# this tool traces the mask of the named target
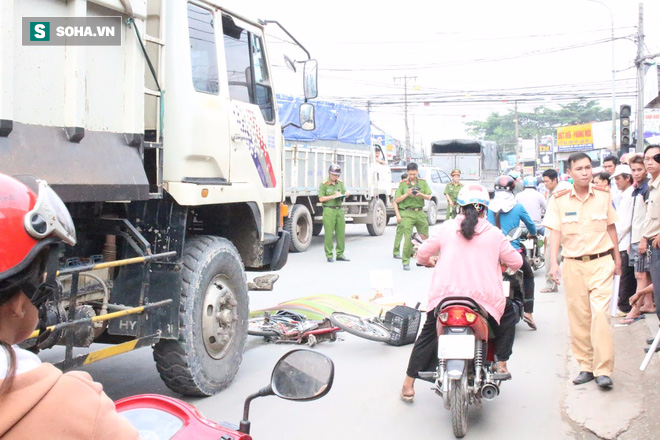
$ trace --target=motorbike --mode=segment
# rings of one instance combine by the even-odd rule
[[[522,228],[521,241],[521,246],[533,270],[538,270],[544,267],[545,265],[544,253],[542,249],[543,245],[543,239],[536,236],[529,235],[528,229]]]
[[[435,371],[419,372],[419,378],[434,383],[436,393],[443,398],[444,407],[451,412],[452,428],[455,437],[462,438],[467,434],[467,411],[470,404],[480,406],[483,400],[492,401],[499,395],[502,382],[510,379],[510,374],[497,373],[496,369],[494,340],[488,322],[488,312],[470,297],[452,296],[443,299],[436,309],[436,323],[438,338],[438,363]],[[507,269],[503,274],[503,295],[507,297],[507,307],[513,307],[519,322],[523,315],[523,272]],[[519,238],[522,233],[522,228],[516,228],[507,234],[507,238],[511,241]]]
[[[259,397],[274,395],[287,400],[298,401],[311,401],[322,397],[330,391],[334,377],[334,364],[330,358],[320,353],[310,350],[298,349],[286,353],[276,364],[272,372],[270,384],[247,397],[244,404],[243,419],[238,426],[225,423],[219,424],[207,419],[193,406],[175,398],[159,395],[145,394],[128,397],[115,402],[117,412],[128,420],[139,432],[141,440],[212,439],[252,440],[250,433],[249,408],[252,400]]]

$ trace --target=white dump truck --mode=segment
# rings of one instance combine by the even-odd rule
[[[312,237],[322,232],[322,207],[318,199],[319,185],[328,178],[328,170],[331,164],[336,163],[342,168],[341,177],[350,195],[344,202],[345,215],[348,222],[365,224],[370,235],[378,236],[383,234],[387,221],[386,207],[390,196],[391,174],[381,147],[371,145],[370,120],[367,112],[336,103],[315,101],[316,128],[311,131],[302,131],[297,127],[289,126],[284,129],[285,142],[284,181],[285,201],[289,211],[283,227],[291,234],[290,251],[305,252],[311,243]],[[289,120],[298,118],[299,99],[283,96],[278,98],[279,110],[283,126]]]
[[[240,366],[247,333],[248,299],[245,270],[278,270],[287,262],[290,234],[283,229],[284,147],[272,75],[265,42],[264,22],[250,20],[223,8],[220,0],[3,0],[0,16],[0,172],[11,175],[31,174],[47,181],[67,204],[77,228],[78,245],[64,250],[60,272],[61,287],[47,307],[48,324],[56,329],[38,348],[66,345],[65,359],[59,364],[64,370],[140,347],[153,347],[154,358],[162,379],[172,390],[186,395],[209,396],[228,386]],[[307,60],[303,80],[306,98],[316,97],[316,61]],[[313,128],[313,106],[303,102],[299,126]],[[73,347],[88,347],[94,342],[110,343],[111,347],[73,356]]]
[[[490,141],[458,139],[436,141],[432,143],[431,160],[432,165],[449,173],[454,169],[461,169],[461,181],[465,183],[474,182],[480,183],[492,193],[494,183],[499,174],[498,147],[496,142]]]

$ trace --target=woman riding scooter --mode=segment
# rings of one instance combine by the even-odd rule
[[[55,273],[58,267],[59,253],[58,248],[60,241],[75,246],[76,236],[71,216],[62,201],[44,181],[25,176],[21,181],[0,173],[0,346],[0,440],[41,438],[58,439],[138,439],[138,433],[126,420],[117,414],[114,404],[102,390],[102,386],[92,381],[88,373],[75,371],[64,374],[50,364],[42,363],[36,355],[15,345],[27,339],[45,315],[45,303],[52,295],[56,286]]]
[[[495,352],[498,361],[497,372],[503,378],[510,378],[506,362],[511,355],[517,318],[515,310],[502,294],[502,274],[500,262],[516,271],[522,266],[522,258],[499,229],[490,224],[485,218],[490,195],[482,185],[470,184],[460,190],[457,201],[460,206],[460,212],[456,219],[445,221],[436,233],[420,246],[417,257],[418,264],[428,265],[432,257],[439,253],[430,285],[426,322],[414,345],[400,395],[403,400],[412,403],[414,394],[414,381],[420,371],[434,370],[438,360],[435,309],[443,298],[451,296],[468,296],[478,303],[489,313],[489,322],[493,328],[496,337]]]

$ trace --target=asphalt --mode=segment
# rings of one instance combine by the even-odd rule
[[[655,335],[659,327],[659,322],[656,314],[646,314],[644,319],[627,326],[617,326],[621,318],[612,318],[611,322],[616,352],[615,359],[615,366],[612,378],[614,385],[610,391],[601,390],[594,381],[581,385],[573,385],[571,381],[579,372],[578,365],[569,349],[567,353],[567,373],[564,386],[566,391],[563,403],[564,414],[580,439],[608,439],[627,440],[656,439],[660,437],[660,357],[656,353],[645,371],[640,371],[640,366],[646,354],[643,350],[646,345],[646,339]]]

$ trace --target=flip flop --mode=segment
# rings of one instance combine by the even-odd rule
[[[552,288],[543,288],[539,291],[542,293],[553,293],[558,292],[558,288],[550,289]]]
[[[620,324],[623,325],[630,325],[640,320],[645,319],[645,315],[641,315],[633,318],[625,318],[620,321]]]
[[[407,403],[413,403],[414,395],[405,395],[404,396],[403,391],[401,391],[400,394],[401,399]]]
[[[537,326],[536,325],[533,321],[526,317],[523,317],[523,321],[533,330],[537,330]]]

